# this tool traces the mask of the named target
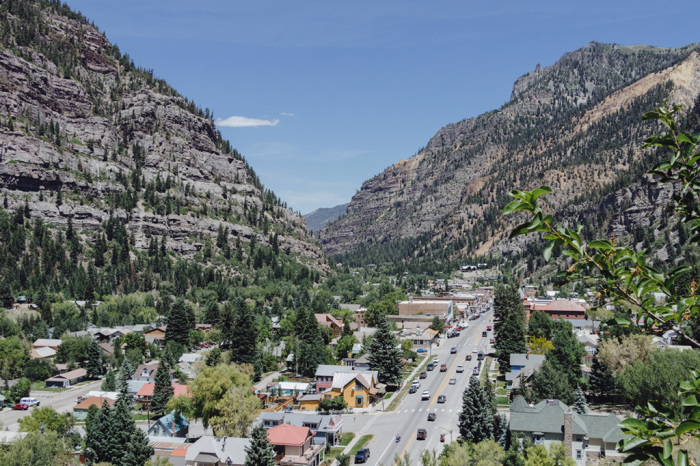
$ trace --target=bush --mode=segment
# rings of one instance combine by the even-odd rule
[[[318,411],[339,411],[343,410],[347,407],[347,403],[345,401],[342,396],[337,396],[330,399],[323,399],[319,402]]]

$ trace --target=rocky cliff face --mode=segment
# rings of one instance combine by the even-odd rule
[[[403,250],[407,257],[393,257],[403,259],[447,250],[452,257],[493,252],[506,253],[520,250],[518,244],[504,241],[503,236],[513,219],[504,219],[500,212],[509,199],[508,192],[513,189],[529,189],[546,183],[557,191],[551,198],[551,208],[565,215],[573,205],[592,206],[610,202],[608,196],[624,198],[623,190],[639,191],[643,175],[655,155],[640,149],[644,138],[659,129],[641,121],[641,115],[664,102],[684,104],[688,116],[696,111],[696,101],[700,93],[700,58],[694,45],[674,50],[640,46],[628,47],[591,43],[582,49],[566,54],[553,66],[536,70],[518,79],[514,85],[511,100],[500,109],[444,127],[432,138],[421,152],[390,167],[364,184],[349,205],[347,215],[322,230],[320,236],[326,251],[332,254],[346,253],[369,244],[380,249]],[[623,229],[629,233],[631,213],[642,206],[627,202],[624,210],[617,218],[603,220],[608,233]],[[412,244],[408,252],[398,244]]]
[[[80,16],[55,7],[25,2],[13,2],[0,10],[0,29],[3,47],[0,51],[0,195],[10,210],[27,205],[32,217],[63,227],[69,220],[89,239],[110,216],[125,218],[136,248],[147,248],[151,236],[165,237],[169,248],[186,255],[199,251],[207,237],[215,236],[221,227],[228,230],[230,239],[248,241],[255,236],[258,244],[267,244],[274,233],[278,235],[279,247],[314,267],[323,267],[323,254],[305,227],[303,219],[286,208],[274,194],[265,189],[249,165],[220,135],[208,114],[174,91],[164,80],[154,78],[151,71],[140,69]]]

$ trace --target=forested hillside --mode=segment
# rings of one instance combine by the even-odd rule
[[[365,183],[350,203],[347,215],[322,230],[320,235],[325,249],[350,265],[391,262],[399,269],[413,270],[452,267],[472,257],[528,256],[531,266],[536,266],[537,249],[527,240],[507,241],[505,235],[509,225],[501,212],[513,187],[530,188],[544,184],[554,187],[553,206],[560,218],[576,221],[583,219],[586,230],[634,238],[649,245],[663,239],[668,215],[662,207],[653,208],[654,203],[669,196],[671,188],[658,188],[642,175],[658,160],[655,151],[641,149],[644,138],[659,128],[642,121],[642,114],[666,101],[683,104],[685,111],[681,124],[692,129],[697,123],[696,104],[700,91],[700,60],[695,46],[673,49],[593,43],[567,54],[551,67],[540,67],[515,81],[510,101],[500,109],[444,127],[415,156],[398,163]],[[660,245],[658,260],[666,260],[678,253]]]
[[[0,272],[0,284],[5,305],[14,296],[24,295],[39,302],[47,323],[51,321],[46,297],[92,300],[111,294],[156,291],[169,295],[194,297],[197,290],[214,290],[224,300],[230,287],[277,282],[307,288],[327,270],[324,257],[300,218],[263,184],[243,157],[215,128],[212,111],[198,107],[149,70],[136,65],[83,16],[57,1],[8,0],[0,3]],[[155,313],[143,316],[116,313],[100,323],[110,325],[153,320]]]

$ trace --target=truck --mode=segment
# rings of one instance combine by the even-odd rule
[[[370,452],[369,448],[364,448],[366,449],[360,449],[355,456],[355,463],[365,463],[370,457]]]
[[[445,364],[441,364],[440,368],[440,372],[446,372],[447,370],[447,365]]]

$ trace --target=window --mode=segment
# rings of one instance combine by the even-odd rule
[[[363,406],[363,396],[356,396],[356,406]]]
[[[544,434],[533,434],[533,438],[535,446],[536,445],[544,445]]]
[[[576,458],[577,460],[581,460],[582,458],[582,450],[578,449],[576,451]]]
[[[363,389],[363,385],[358,382],[356,382],[355,386],[355,390],[358,391],[362,391]]]

